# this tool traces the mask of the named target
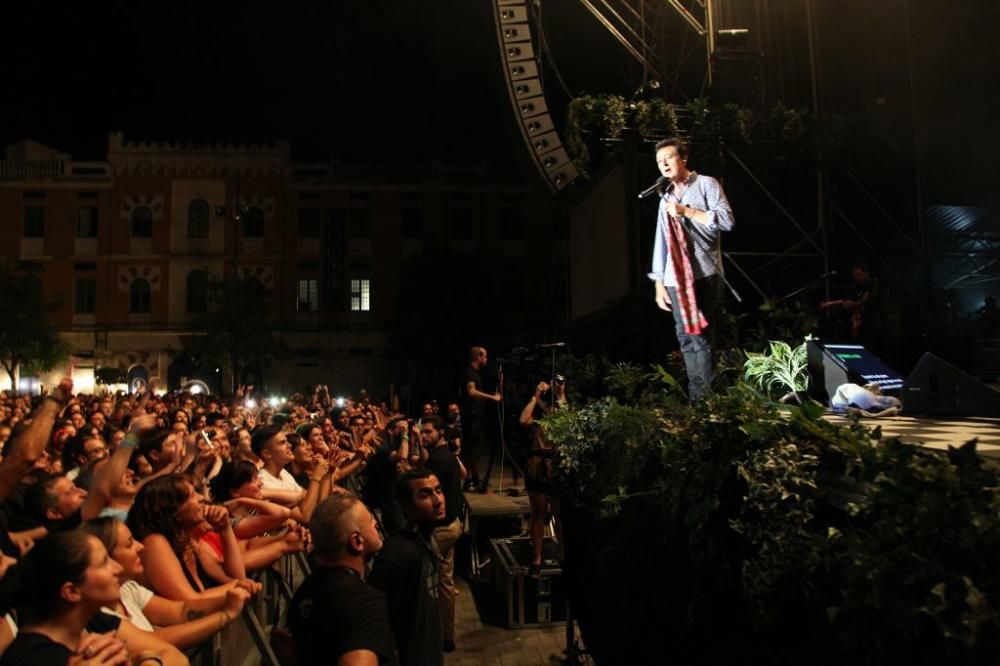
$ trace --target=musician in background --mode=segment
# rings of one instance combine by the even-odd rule
[[[822,302],[819,307],[824,310],[841,310],[848,315],[850,335],[851,339],[863,345],[870,350],[877,351],[879,334],[881,327],[878,281],[872,277],[866,265],[860,263],[853,265],[851,273],[853,285],[851,296],[847,298]]]

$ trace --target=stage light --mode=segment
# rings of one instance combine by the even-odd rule
[[[346,403],[345,399],[343,397],[339,397],[336,399],[336,403],[337,407],[343,407]]]
[[[249,398],[244,402],[245,407],[250,409],[254,409],[258,406],[255,400],[251,398]]]
[[[203,393],[202,387],[198,384],[192,384],[189,389],[189,392],[193,395],[197,395]]]

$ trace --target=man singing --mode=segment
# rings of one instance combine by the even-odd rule
[[[716,179],[695,173],[687,168],[688,148],[679,138],[668,138],[656,143],[656,162],[661,175],[669,181],[660,202],[649,278],[655,282],[655,303],[661,310],[672,311],[677,335],[689,380],[689,398],[693,403],[703,399],[710,389],[713,373],[712,345],[713,325],[721,296],[722,268],[719,236],[721,231],[732,230],[734,222],[733,214],[720,184]]]

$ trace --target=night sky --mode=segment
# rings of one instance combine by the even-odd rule
[[[4,101],[0,108],[0,144],[29,137],[84,159],[104,157],[108,130],[118,130],[137,140],[237,141],[288,138],[296,160],[321,160],[333,156],[349,160],[422,162],[434,157],[454,162],[516,162],[525,158],[501,77],[490,1],[480,0],[357,0],[274,3],[190,2],[158,3],[74,3],[54,8],[42,2],[5,7],[4,44]],[[902,152],[918,141],[924,153],[930,198],[953,203],[997,200],[990,187],[1000,136],[995,118],[1000,92],[999,3],[989,0],[945,4],[910,0],[909,21],[904,20],[906,1],[817,0],[822,83],[826,108],[892,127]],[[571,94],[609,92],[628,95],[638,82],[638,68],[576,0],[544,0],[541,5],[551,56]],[[550,106],[560,123],[568,96],[548,66],[545,84]],[[766,7],[776,16],[801,0],[721,3],[729,16],[743,6]],[[766,54],[801,80],[805,65],[792,50]],[[678,22],[669,33],[679,39],[687,28]],[[906,55],[906,26],[910,28],[912,58]],[[911,104],[910,81],[915,84],[915,104]]]

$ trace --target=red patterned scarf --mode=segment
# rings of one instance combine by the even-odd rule
[[[674,303],[673,307],[679,308],[685,333],[692,335],[700,335],[709,324],[697,304],[695,286],[695,279],[681,219],[667,214],[665,205],[661,207],[662,213],[668,219],[665,226],[667,247],[672,261],[672,265],[675,281],[677,285],[675,292],[680,302]]]

